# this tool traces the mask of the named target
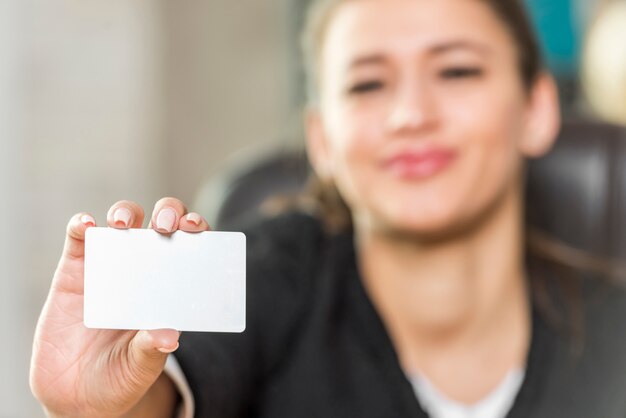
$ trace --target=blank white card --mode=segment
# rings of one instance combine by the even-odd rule
[[[169,328],[184,331],[241,332],[245,329],[246,280],[246,239],[244,234],[235,232],[218,232],[186,233],[179,230],[168,237],[150,229],[136,229],[122,230],[92,227],[87,229],[85,245],[85,268],[84,323],[88,328],[137,330]]]

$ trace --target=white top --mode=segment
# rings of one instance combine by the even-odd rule
[[[419,374],[409,378],[419,401],[431,418],[504,418],[510,409],[521,386],[524,378],[525,370],[511,370],[497,388],[482,400],[473,405],[465,405],[449,399],[439,392],[425,376]],[[182,400],[177,418],[193,418],[195,406],[193,395],[181,368],[173,355],[169,355],[165,367],[165,372],[173,381],[181,394]]]
[[[489,394],[480,401],[472,405],[467,405],[451,400],[444,395],[424,376],[420,374],[409,377],[417,397],[420,403],[431,418],[504,418],[511,408],[524,379],[525,370],[515,369],[510,371],[498,386]]]

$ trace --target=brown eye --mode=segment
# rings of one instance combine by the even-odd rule
[[[447,68],[440,72],[440,76],[445,79],[449,79],[453,80],[456,79],[471,78],[480,77],[483,73],[483,69],[476,67],[453,67],[451,68]]]
[[[362,94],[375,91],[383,88],[384,84],[379,81],[371,81],[367,82],[359,83],[349,88],[348,93],[351,94]]]

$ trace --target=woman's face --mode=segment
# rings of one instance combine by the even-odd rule
[[[470,223],[500,200],[511,187],[518,187],[524,151],[534,139],[531,99],[521,80],[516,49],[508,30],[487,5],[477,0],[351,0],[338,7],[331,18],[320,57],[320,110],[309,119],[310,152],[318,172],[331,177],[352,210],[357,223],[364,221],[374,226],[436,235],[444,231]],[[554,135],[548,135],[544,141],[552,141]]]

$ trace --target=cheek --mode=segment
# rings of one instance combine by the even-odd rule
[[[384,134],[380,112],[376,109],[346,105],[344,106],[337,106],[328,113],[328,128],[332,157],[336,166],[342,166],[347,170],[358,168],[373,158],[382,145]]]
[[[446,103],[439,107],[444,110],[448,128],[455,131],[449,136],[457,139],[459,147],[464,148],[476,158],[480,157],[485,167],[502,167],[515,160],[519,153],[519,145],[523,129],[525,106],[523,93],[510,85],[516,85],[516,81],[507,79],[499,83],[492,83],[484,88],[462,98],[448,97]]]
[[[514,184],[518,179],[521,168],[522,158],[518,148],[522,123],[523,107],[516,97],[499,94],[486,94],[477,97],[474,102],[465,104],[473,111],[457,108],[453,115],[447,115],[457,122],[451,125],[456,131],[454,137],[458,138],[463,160],[458,172],[459,190],[464,190],[466,196],[456,195],[464,202],[463,204],[468,212],[478,211]],[[449,109],[455,109],[452,105]]]
[[[344,106],[346,107],[336,107],[328,114],[327,125],[330,149],[330,158],[332,162],[332,172],[334,180],[342,195],[349,205],[354,208],[362,206],[363,191],[367,184],[373,185],[378,180],[379,174],[376,170],[376,161],[384,144],[384,131],[382,123],[382,117],[377,110],[369,108]]]

